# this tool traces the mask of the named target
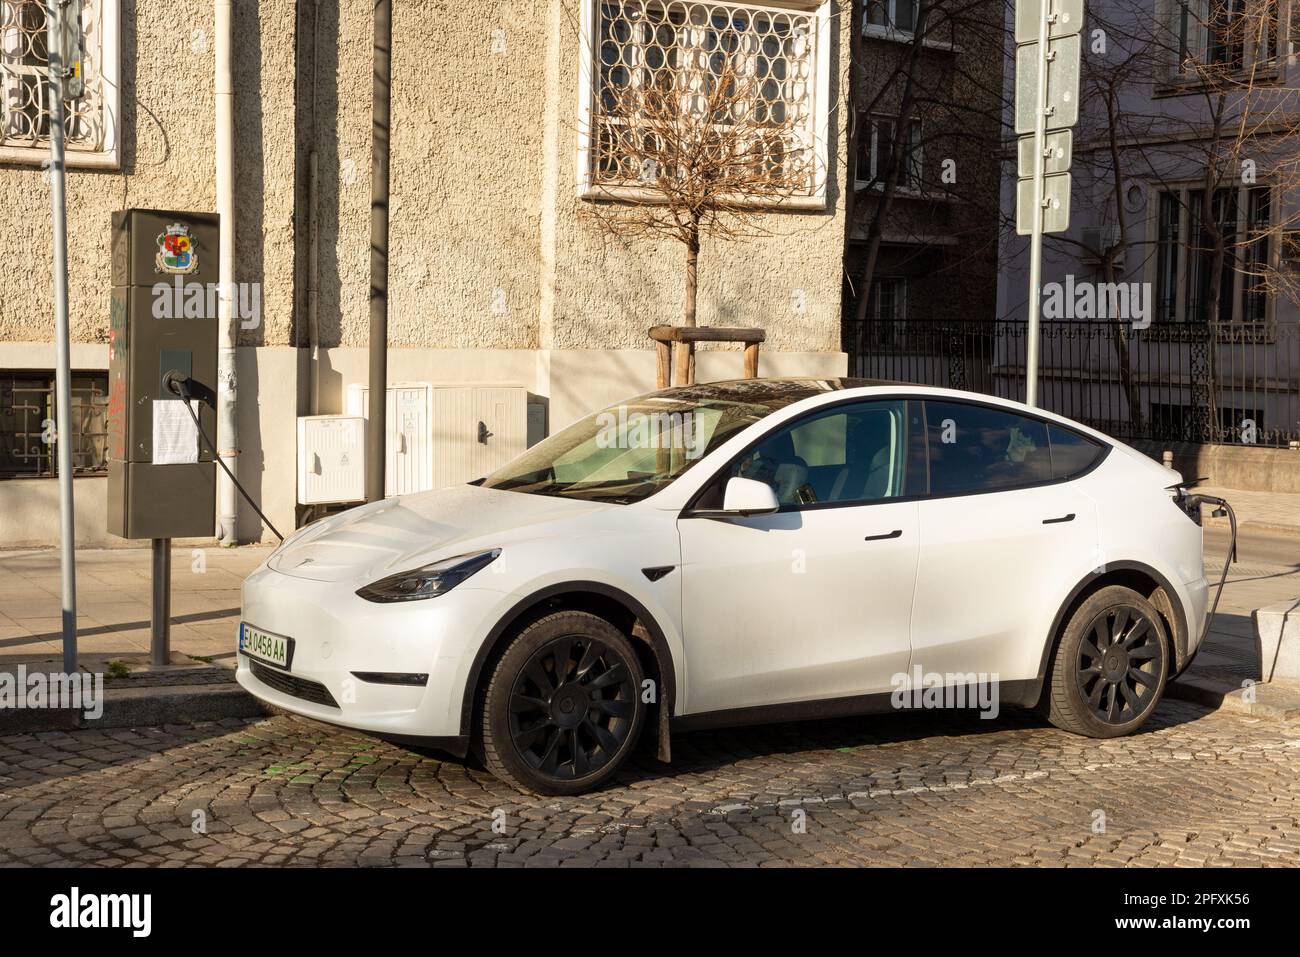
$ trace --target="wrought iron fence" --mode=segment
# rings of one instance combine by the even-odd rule
[[[1283,447],[1300,440],[1300,326],[1296,323],[1167,323],[1136,330],[1131,323],[1102,320],[1044,320],[1040,331],[1039,405],[1122,439],[1247,444]],[[907,320],[845,324],[845,343],[852,375],[937,385],[1024,400],[1026,325],[1022,320]]]

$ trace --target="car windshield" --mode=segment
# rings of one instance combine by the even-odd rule
[[[762,380],[757,382],[708,384],[674,389],[645,395],[595,413],[543,441],[481,482],[484,487],[520,492],[626,504],[649,497],[673,482],[703,457],[748,426],[788,404],[825,390],[830,384],[811,380]]]

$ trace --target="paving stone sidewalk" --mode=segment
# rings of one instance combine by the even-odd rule
[[[616,867],[876,865],[1193,866],[1300,866],[1300,727],[1165,701],[1139,734],[1098,741],[1061,732],[1028,715],[1007,713],[995,719],[931,712],[682,735],[674,744],[674,762],[663,766],[644,747],[606,788],[577,798],[545,798],[522,794],[474,767],[428,757],[349,731],[294,717],[0,737],[0,866],[66,865],[146,866],[611,866]]]
[[[150,649],[151,555],[149,548],[83,549],[77,552],[78,653],[99,661],[147,658]],[[172,650],[233,667],[235,632],[238,622],[241,582],[273,549],[260,545],[232,549],[176,547],[172,557]],[[59,553],[53,549],[0,551],[0,661],[35,660],[61,656],[60,579]]]

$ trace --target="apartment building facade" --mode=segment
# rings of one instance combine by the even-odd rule
[[[950,318],[989,319],[993,314],[996,291],[999,185],[997,151],[1002,113],[1003,4],[995,2],[959,3],[936,0],[919,0],[871,0],[865,4],[856,115],[857,131],[850,233],[846,251],[845,349],[851,366],[861,374],[905,377],[915,373],[892,359],[918,351]],[[883,208],[891,148],[902,139],[901,160],[887,210]],[[863,281],[873,222],[878,218],[879,244],[869,283]]]
[[[1154,453],[1173,450],[1185,472],[1237,487],[1300,491],[1300,459],[1293,450],[1300,438],[1300,299],[1296,294],[1300,224],[1300,70],[1296,7],[1292,0],[1092,0],[1087,7],[1080,123],[1075,131],[1069,232],[1048,238],[1044,254],[1040,394],[1042,404],[1131,440]],[[1028,239],[1007,234],[1001,247],[995,348],[983,358],[1003,394],[1017,396],[1023,376]],[[1015,159],[1008,157],[1003,180],[1003,212],[1011,214],[1016,187]]]

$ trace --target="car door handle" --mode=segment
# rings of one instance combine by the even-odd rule
[[[864,541],[870,541],[894,539],[901,537],[902,533],[901,528],[887,533],[865,536]]]
[[[1054,518],[1043,519],[1042,524],[1053,524],[1069,522],[1075,519],[1075,513],[1068,513],[1066,515]]]

